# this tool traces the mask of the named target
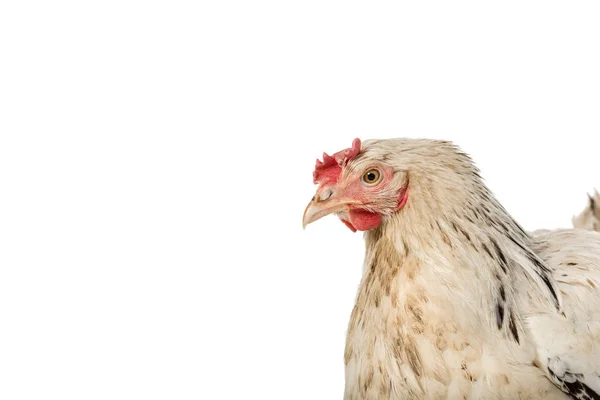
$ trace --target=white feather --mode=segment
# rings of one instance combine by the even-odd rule
[[[367,250],[363,277],[349,325],[345,357],[346,369],[345,399],[411,398],[504,399],[561,399],[580,394],[582,399],[600,398],[600,354],[597,347],[600,342],[600,234],[579,230],[525,232],[502,207],[483,183],[476,168],[468,157],[448,142],[402,139],[365,142],[360,155],[343,168],[342,181],[376,163],[384,163],[394,168],[393,187],[380,192],[379,204],[385,204],[383,224],[365,235]],[[394,209],[397,190],[408,184],[408,203],[400,211]]]

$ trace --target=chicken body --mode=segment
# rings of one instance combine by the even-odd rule
[[[344,161],[339,181],[325,185],[329,193],[312,200],[320,207],[350,186],[355,172],[376,168],[393,171],[378,191],[369,187],[369,196],[360,193],[362,212],[378,213],[382,223],[365,231],[366,253],[363,275],[349,325],[344,359],[346,368],[345,399],[560,399],[568,398],[600,399],[600,234],[581,230],[525,232],[495,199],[484,184],[470,158],[448,142],[402,139],[365,142],[358,157]],[[352,226],[356,209],[344,210],[337,204],[335,210],[345,223]],[[401,207],[389,206],[395,187],[402,194]],[[378,206],[373,199],[380,199],[385,206]]]
[[[504,283],[496,276],[485,276],[487,272],[470,268],[467,263],[459,270],[446,270],[446,266],[464,264],[462,257],[443,253],[425,243],[420,243],[421,254],[429,254],[430,263],[420,261],[418,255],[404,254],[395,259],[396,245],[389,239],[372,237],[367,232],[367,264],[349,326],[345,353],[346,373],[345,399],[566,399],[569,392],[574,398],[595,399],[593,391],[599,392],[600,340],[600,298],[597,293],[600,282],[600,257],[595,253],[582,254],[582,248],[593,248],[600,243],[600,235],[594,232],[565,230],[543,233],[535,236],[531,246],[551,270],[550,278],[556,282],[563,302],[564,317],[551,303],[539,301],[539,289],[526,279],[516,276]],[[496,261],[484,250],[468,262],[483,267]],[[454,238],[448,233],[449,241],[464,242],[465,238]]]

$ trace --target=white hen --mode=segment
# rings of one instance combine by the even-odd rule
[[[317,163],[314,179],[320,186],[304,214],[304,225],[334,212],[351,230],[365,230],[366,252],[363,276],[349,324],[345,354],[346,376],[345,399],[560,399],[565,398],[600,399],[600,233],[579,230],[541,231],[532,234],[525,232],[497,201],[483,182],[469,157],[448,142],[424,140],[396,139],[386,140],[354,141],[353,147]]]

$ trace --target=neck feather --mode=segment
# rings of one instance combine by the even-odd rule
[[[492,288],[489,302],[494,304],[512,301],[516,282],[526,282],[529,287],[539,293],[549,307],[561,310],[561,300],[559,292],[551,278],[549,269],[531,248],[532,239],[496,200],[475,171],[468,185],[456,190],[436,191],[439,185],[416,184],[412,180],[409,184],[408,201],[403,209],[387,217],[377,229],[367,232],[365,236],[367,251],[365,268],[384,265],[392,265],[391,257],[402,267],[409,256],[418,262],[409,263],[415,270],[409,274],[419,274],[419,268],[435,268],[440,277],[460,274],[463,269],[474,271],[478,281],[462,283],[473,288],[480,284]],[[459,290],[469,289],[463,286]]]

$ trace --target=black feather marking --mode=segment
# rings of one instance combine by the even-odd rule
[[[550,270],[540,261],[538,257],[516,240],[512,237],[509,236],[512,242],[522,249],[529,260],[532,263],[536,266],[538,275],[543,281],[549,290],[554,300],[556,309],[560,309],[558,297],[547,275],[550,274]]]
[[[455,222],[453,221],[452,220],[451,224],[455,232],[456,231],[458,234],[458,228]]]
[[[600,395],[594,391],[587,385],[580,381],[576,381],[574,382],[564,382],[565,387],[567,388],[567,392],[571,397],[575,399],[592,400],[600,400]]]
[[[527,255],[528,259],[538,268],[538,270],[548,274],[552,273],[551,272],[546,265],[541,262],[533,253],[529,252]]]
[[[538,274],[542,279],[545,284],[548,288],[555,302],[555,306],[556,306],[558,310],[559,306],[559,301],[556,293],[547,275],[538,271]]]
[[[514,316],[512,312],[510,313],[509,322],[509,328],[511,333],[517,344],[520,344],[520,341],[518,331],[514,320]]]
[[[471,242],[471,238],[469,234],[461,228],[459,228],[460,232],[466,237],[469,242]]]
[[[508,236],[511,241],[515,244],[524,252],[525,252],[528,257],[529,257],[529,251],[520,243],[514,238],[512,236]]]
[[[554,382],[560,389],[574,399],[583,400],[600,400],[600,394],[596,392],[588,386],[582,381],[583,375],[574,373],[566,372],[560,377],[555,374],[553,370],[548,367],[548,371]]]
[[[478,250],[473,241],[472,240],[471,236],[464,230],[460,227],[458,227],[458,231],[466,238],[469,243],[473,248],[473,249],[477,251]]]
[[[501,263],[501,267],[504,273],[508,272],[507,264],[508,266],[507,260],[504,254],[495,240],[490,238],[491,242],[494,247],[496,253]]]
[[[504,309],[503,305],[499,304],[497,304],[496,309],[496,320],[498,328],[499,329],[501,329],[503,324],[504,314]]]
[[[505,302],[506,301],[505,294],[504,286],[500,286],[500,296],[503,302]]]
[[[524,252],[526,256],[529,260],[531,262],[541,271],[545,272],[546,273],[550,273],[550,271],[539,259],[532,251],[523,246],[524,245],[520,243],[512,237],[510,237],[511,241],[517,245]]]
[[[486,244],[485,243],[481,243],[481,244],[486,252],[489,256],[491,258],[493,258],[493,256],[490,250]]]

